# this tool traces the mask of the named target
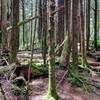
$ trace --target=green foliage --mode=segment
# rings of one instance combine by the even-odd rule
[[[75,67],[75,65],[73,66],[72,62],[70,63],[72,67],[71,72],[71,80],[70,81],[73,86],[82,87],[84,84],[84,80],[81,76],[81,73],[78,73],[81,71],[78,69],[83,68],[81,69],[85,72],[83,73],[87,72],[88,74],[91,70],[90,67],[82,57],[79,57],[78,62],[79,60],[80,66],[81,67],[78,66]]]
[[[74,77],[72,77],[70,81],[71,84],[76,87],[81,87],[82,85],[80,81]]]
[[[37,41],[36,40],[35,47],[36,48],[41,48],[42,47],[42,43],[41,43]]]
[[[80,77],[79,70],[77,65],[73,65],[73,61],[71,64],[71,80],[70,81],[73,86],[77,86],[78,87],[82,86],[80,79]]]
[[[80,80],[80,76],[78,74],[72,73],[70,82],[73,86],[80,87],[82,86],[82,82]]]
[[[81,66],[82,64],[82,68],[85,70],[90,71],[90,67],[89,64],[85,61],[86,60],[81,57],[79,57],[79,62]]]
[[[82,86],[80,79],[80,74],[79,76],[78,72],[75,71],[71,73],[71,80],[70,81],[73,86],[77,86],[78,87]]]
[[[97,42],[98,46],[100,46],[100,39],[98,39]]]
[[[52,96],[48,95],[46,96],[45,97],[44,95],[43,100],[58,100],[56,96],[56,98]]]
[[[37,74],[38,75],[48,75],[48,64],[46,65],[41,64],[37,64],[33,63],[32,66],[32,70],[33,68],[32,72]]]

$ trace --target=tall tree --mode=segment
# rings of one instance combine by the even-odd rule
[[[30,48],[32,43],[33,30],[33,21],[32,19],[30,23],[31,25],[31,29],[30,42]],[[32,0],[31,1],[31,15],[33,18],[33,4]],[[35,14],[36,12],[35,17],[37,15],[37,11],[36,13],[37,8],[35,6]],[[36,1],[36,3],[37,3],[37,2]],[[36,5],[37,7],[37,4]]]
[[[81,41],[81,49],[82,57],[83,65],[86,65],[87,61],[86,59],[86,55],[85,42],[85,37],[87,30],[86,26],[87,26],[86,22],[87,24],[86,20],[87,22],[86,18],[87,20],[86,13],[86,1],[84,0],[85,1],[81,0],[80,1],[80,27]],[[84,14],[84,12],[85,12],[85,13]]]
[[[58,26],[57,39],[57,43],[60,45],[62,42],[64,38],[64,10],[60,10],[59,12],[58,10]],[[64,0],[58,0],[58,8],[61,8],[59,7],[64,6]]]
[[[21,0],[22,2],[22,19],[25,20],[25,0]],[[24,47],[25,39],[25,24],[23,24],[23,45]]]
[[[2,37],[1,26],[1,0],[0,1],[0,47],[1,49]]]
[[[13,26],[11,35],[11,39],[10,43],[11,47],[11,53],[10,51],[11,56],[10,61],[11,63],[16,61],[17,54],[19,47],[19,28],[15,26],[18,24],[19,20],[19,0],[12,0],[12,11],[13,21],[13,25],[11,26]]]
[[[42,0],[39,0],[38,7],[39,8],[38,11],[39,14],[38,15],[40,16],[38,22],[38,36],[39,42],[41,42],[42,30]]]
[[[1,0],[1,19],[2,17],[1,21],[1,25],[3,26],[1,26],[2,36],[2,49],[4,50],[8,48],[7,43],[7,0]]]
[[[97,6],[98,0],[95,0],[95,6],[94,19],[94,46],[97,51],[97,9],[98,7]]]
[[[78,36],[77,38],[78,34],[77,35],[78,31],[78,4],[79,0],[71,0],[72,12],[72,26],[71,24],[72,30],[72,57],[73,61],[72,59],[73,63],[73,69],[72,70],[74,74],[78,74],[78,53],[77,44]]]
[[[68,67],[69,66],[69,62],[70,56],[69,58],[70,54],[70,43],[68,42],[70,42],[69,38],[70,40],[68,28],[68,24],[69,14],[68,16],[69,10],[69,6],[70,8],[68,1],[64,0],[64,34],[65,40],[62,52],[61,56],[61,60],[60,61],[61,65]]]
[[[87,50],[89,50],[89,45],[90,33],[90,8],[91,0],[87,0],[87,35],[86,33],[87,37]]]
[[[49,38],[49,79],[48,92],[48,96],[52,97],[51,99],[50,97],[50,100],[52,100],[52,98],[54,98],[56,100],[57,100],[57,96],[55,84],[55,48],[54,50],[55,46],[55,43],[54,38],[55,40],[54,35],[54,15],[52,13],[55,9],[55,0],[48,0],[48,8],[49,6],[48,10],[49,9],[48,13],[49,11],[48,18],[49,24],[48,22],[49,26],[48,25]]]
[[[42,5],[42,48],[43,54],[42,52],[43,55],[44,65],[46,65],[46,58],[47,46],[46,42],[47,32],[47,0],[43,0]]]

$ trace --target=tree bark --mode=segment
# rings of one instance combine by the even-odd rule
[[[39,0],[38,8],[39,10],[38,9],[39,14],[38,25],[38,38],[39,42],[41,42],[42,30],[42,0]]]
[[[57,96],[55,84],[55,52],[54,47],[55,49],[55,43],[54,38],[55,40],[54,35],[54,15],[50,13],[55,10],[55,0],[48,0],[48,5],[49,9],[48,7],[49,11],[48,20],[49,21],[48,25],[49,23],[48,27],[49,37],[49,79],[48,92],[48,96],[52,97],[56,100],[57,100]]]
[[[69,15],[68,17],[69,10],[68,10],[70,6],[69,7],[68,1],[64,0],[64,7],[65,5],[64,14],[64,29],[65,27],[64,33],[65,33],[64,37],[66,38],[67,36],[66,42],[65,40],[63,48],[60,61],[61,65],[66,66],[68,69],[69,64],[70,54],[70,44],[69,46],[70,42],[69,38],[70,40],[68,29],[68,25]]]
[[[57,22],[57,26],[56,39],[56,43],[59,45],[63,42],[64,38],[64,10],[59,10],[57,13],[58,17],[58,21],[56,18]],[[64,0],[58,0],[58,8],[61,8],[59,7],[64,6]],[[59,55],[58,53],[59,57],[61,54],[62,48],[59,50]],[[56,26],[55,25],[55,27],[56,27]]]
[[[2,17],[1,21],[1,25],[3,26],[1,26],[2,38],[2,48],[3,50],[8,49],[7,42],[7,0],[1,0],[1,19]]]
[[[82,63],[84,67],[87,63],[86,54],[85,41],[85,36],[87,31],[87,27],[85,26],[87,26],[86,22],[87,24],[86,16],[87,18],[86,13],[86,1],[80,0],[80,28],[81,42],[81,47],[82,59]],[[84,3],[84,7],[83,5]],[[84,13],[85,11],[85,15]]]
[[[87,35],[86,33],[87,37],[87,44],[86,42],[87,46],[87,52],[89,49],[89,45],[90,33],[90,8],[91,0],[88,0],[87,3],[88,3],[87,6]]]
[[[24,22],[25,19],[25,0],[22,0],[22,18]],[[23,47],[25,43],[25,37],[24,39],[25,35],[25,25],[23,23]]]
[[[98,9],[97,5],[98,1],[96,0],[95,1],[95,6],[94,19],[94,45],[96,51],[97,49],[97,7]]]
[[[78,4],[79,0],[71,0],[72,10],[72,27],[71,25],[72,29],[72,59],[73,65],[72,70],[74,74],[78,74],[78,50],[77,45],[78,41],[77,43],[78,37],[77,38],[78,28]]]
[[[19,0],[13,0],[12,3],[13,3],[12,7],[13,5],[12,10],[13,22],[13,26],[11,35],[11,39],[10,46],[11,44],[10,52],[11,56],[10,59],[10,63],[12,63],[16,61],[17,54],[19,47],[19,28],[15,26],[18,24],[19,20]]]
[[[1,26],[1,0],[0,1],[0,47],[1,49],[2,37]]]
[[[43,54],[42,52],[43,57],[44,65],[46,65],[46,59],[47,47],[46,40],[47,42],[46,37],[47,39],[47,0],[43,0],[42,5],[42,48]]]

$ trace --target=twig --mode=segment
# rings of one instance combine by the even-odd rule
[[[58,45],[60,46],[55,49],[55,53],[59,52],[58,51],[64,44],[67,39],[67,35],[64,40],[60,45]]]
[[[8,100],[7,99],[5,95],[5,93],[2,87],[2,86],[1,82],[0,85],[1,91],[4,97],[4,100]]]
[[[68,70],[64,72],[64,74],[56,87],[57,90],[58,88],[63,81],[68,72]]]
[[[5,61],[8,66],[10,66],[9,62],[7,61],[5,57],[3,57],[4,62]]]
[[[100,96],[100,94],[94,90],[93,89],[93,93],[97,95],[98,96]]]
[[[26,20],[19,22],[16,26],[16,27],[20,27],[20,26],[29,22],[38,18],[40,17],[38,16],[33,17],[35,16],[32,17],[28,19],[24,19]],[[12,30],[13,27],[11,26],[7,28],[7,32],[8,31]]]

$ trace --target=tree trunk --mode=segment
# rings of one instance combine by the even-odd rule
[[[61,56],[60,63],[62,65],[68,67],[69,65],[70,53],[70,49],[69,40],[70,42],[69,38],[70,38],[68,34],[69,34],[68,29],[68,23],[69,15],[68,17],[69,9],[68,11],[69,6],[68,1],[64,0],[65,9],[63,10],[65,11],[64,14],[64,20],[65,24],[64,22],[64,28],[65,28],[64,32],[65,36],[64,34],[65,38],[67,37],[66,42],[65,40],[64,44]]]
[[[88,2],[87,9],[87,44],[86,42],[87,46],[87,52],[89,49],[89,45],[90,33],[90,8],[91,0],[86,1]]]
[[[54,47],[55,49],[55,43],[54,38],[55,40],[54,35],[54,15],[52,13],[55,9],[55,0],[48,0],[49,13],[48,17],[50,17],[48,19],[49,23],[47,24],[49,24],[48,28],[49,36],[49,79],[48,92],[48,96],[49,96],[55,99],[56,100],[57,100],[57,97],[55,83],[55,52]],[[50,100],[52,100],[51,98]]]
[[[22,0],[22,18],[24,22],[25,19],[25,0]],[[23,23],[23,47],[25,43],[25,25]]]
[[[72,10],[72,27],[71,25],[72,29],[72,57],[73,65],[72,70],[74,74],[78,74],[78,51],[77,46],[78,40],[77,42],[78,38],[77,36],[79,35],[77,35],[78,31],[78,4],[79,0],[71,0]]]
[[[15,26],[18,24],[19,20],[19,0],[13,0],[12,3],[13,3],[12,6],[13,6],[12,9],[13,23],[13,26],[11,36],[11,43],[10,41],[11,49],[11,53],[10,51],[11,56],[10,61],[11,63],[16,61],[17,54],[19,47],[19,28]]]
[[[42,0],[39,0],[38,8],[39,10],[38,9],[39,14],[38,25],[38,38],[39,42],[41,42],[42,30]]]
[[[97,8],[97,2],[99,1],[95,0],[95,7],[94,20],[94,46],[96,51],[97,49],[97,10],[98,6]]]
[[[2,17],[1,23],[2,27],[1,25],[2,37],[2,49],[4,50],[8,48],[7,43],[7,0],[1,0],[1,19]]]
[[[86,13],[86,0],[85,2],[82,0],[80,0],[80,27],[81,41],[81,47],[82,59],[82,63],[84,67],[87,63],[86,56],[85,40],[85,36],[87,31],[87,27],[85,26],[87,26],[86,22],[87,24],[86,16],[87,18]],[[83,16],[84,11],[85,13]],[[84,7],[83,5],[84,3]]]
[[[0,47],[1,49],[2,37],[1,26],[1,0],[0,1]]]
[[[64,10],[61,10],[57,12],[58,14],[58,23],[56,35],[56,43],[59,45],[63,42],[64,38]],[[59,8],[64,5],[64,0],[58,0],[58,8]],[[61,54],[62,48],[59,50],[59,55],[58,53],[59,57]]]
[[[33,33],[33,21],[32,19],[30,23],[31,25],[31,30],[30,43],[30,50],[31,48],[32,39]],[[31,4],[31,16],[33,16],[33,4],[32,2]],[[31,2],[33,1],[31,0]]]
[[[43,0],[42,5],[42,48],[43,54],[42,52],[43,55],[44,65],[46,65],[46,60],[47,46],[46,42],[47,32],[47,0]]]

